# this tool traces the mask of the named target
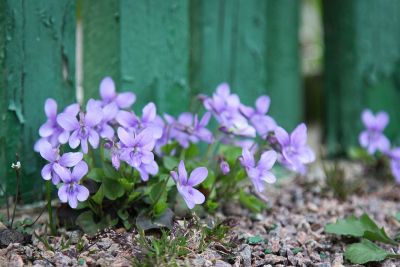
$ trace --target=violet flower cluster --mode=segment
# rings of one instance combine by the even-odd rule
[[[307,143],[307,129],[305,124],[301,124],[290,134],[280,127],[271,116],[267,115],[271,101],[268,96],[260,96],[255,103],[255,107],[250,107],[241,103],[238,95],[231,93],[229,86],[225,83],[218,86],[212,97],[204,96],[199,97],[206,111],[203,115],[185,112],[175,117],[168,114],[158,115],[156,105],[150,102],[142,110],[140,115],[130,110],[137,97],[131,92],[117,93],[114,82],[109,76],[102,80],[99,88],[101,100],[89,99],[84,107],[74,103],[58,114],[56,100],[47,99],[44,107],[47,120],[39,129],[40,138],[36,143],[34,148],[48,163],[43,167],[42,174],[43,179],[52,181],[58,188],[58,195],[61,202],[68,202],[71,208],[76,208],[79,202],[89,199],[90,193],[84,182],[92,163],[85,158],[92,156],[92,151],[102,148],[100,151],[116,170],[126,166],[137,172],[142,182],[146,183],[152,177],[159,175],[160,169],[159,164],[163,156],[174,156],[179,157],[178,153],[191,145],[201,142],[211,145],[222,143],[242,148],[241,164],[257,191],[262,192],[268,184],[274,183],[276,179],[272,171],[273,165],[278,162],[289,169],[302,174],[306,173],[306,165],[314,161],[315,155]],[[187,205],[191,209],[205,201],[203,193],[194,187],[200,185],[209,175],[206,167],[197,167],[188,175],[184,161],[180,160],[177,171],[173,170],[169,173],[176,185],[177,190]],[[221,175],[229,176],[233,168],[221,155],[217,161]],[[207,127],[212,117],[217,121],[219,134],[214,133]],[[178,146],[167,154],[162,147],[174,144]],[[378,133],[381,128],[374,124],[374,131]],[[257,140],[264,143],[261,150],[257,144]],[[73,152],[61,153],[65,150]]]
[[[365,148],[370,155],[373,155],[377,152],[379,152],[390,160],[390,168],[393,176],[396,182],[400,184],[400,147],[391,148],[390,140],[385,136],[384,131],[389,123],[389,116],[386,112],[382,111],[378,112],[374,115],[372,111],[366,108],[361,115],[361,119],[366,129],[361,132],[359,136],[359,142],[361,147]]]

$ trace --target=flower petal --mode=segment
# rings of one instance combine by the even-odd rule
[[[375,126],[377,130],[382,131],[383,131],[389,122],[389,117],[387,113],[383,111],[376,113],[375,122]]]
[[[99,144],[99,135],[95,130],[91,129],[89,133],[89,139],[88,137],[89,142],[93,148],[97,148]]]
[[[127,128],[134,127],[138,124],[138,120],[136,116],[133,112],[129,112],[124,110],[120,110],[117,115],[116,118],[117,121],[122,127]]]
[[[74,131],[71,135],[69,139],[69,146],[73,149],[77,148],[79,146],[80,142],[80,140],[78,136],[78,131],[76,131],[78,130]]]
[[[76,196],[78,200],[82,202],[83,201],[87,200],[89,196],[89,190],[84,186],[78,184],[78,185],[75,186],[75,189],[77,193]]]
[[[64,184],[59,188],[58,192],[58,196],[60,200],[62,203],[66,203],[68,200],[68,189],[69,185],[68,184]]]
[[[103,112],[101,108],[97,106],[92,106],[92,107],[87,109],[84,120],[85,120],[85,125],[90,126],[88,127],[93,127],[98,124],[99,124],[103,117]]]
[[[83,154],[80,152],[67,152],[69,153],[64,153],[59,160],[59,164],[62,166],[67,167],[73,167],[83,159]]]
[[[47,117],[48,118],[55,119],[57,115],[57,104],[55,100],[51,98],[48,98],[45,103],[45,113]]]
[[[277,154],[275,151],[271,150],[264,152],[261,156],[258,165],[259,168],[265,170],[270,170],[275,163],[277,159]]]
[[[187,185],[191,186],[195,186],[199,184],[205,180],[208,175],[208,171],[207,168],[203,167],[197,167],[199,168],[195,168],[191,173],[188,180]]]
[[[281,146],[285,146],[289,144],[289,134],[281,127],[277,127],[275,130],[275,137],[276,137],[278,141]]]
[[[135,145],[133,136],[129,134],[126,130],[121,127],[119,127],[117,131],[118,136],[121,142],[127,147],[133,147]]]
[[[155,119],[156,115],[156,107],[154,103],[150,102],[143,108],[142,113],[142,122],[151,122]]]
[[[103,78],[100,84],[100,94],[102,99],[108,102],[112,100],[115,96],[116,95],[115,84],[111,77],[106,77],[104,78]]]
[[[57,156],[57,154],[56,149],[53,148],[50,143],[46,141],[42,141],[40,144],[39,151],[41,156],[45,159],[50,162],[54,162],[56,160]]]
[[[128,92],[123,92],[125,93],[120,93],[116,98],[116,102],[119,108],[129,108],[136,100],[136,96],[134,93]]]
[[[256,108],[258,113],[261,114],[265,114],[267,113],[271,102],[269,97],[265,95],[261,96],[256,100]]]
[[[243,166],[247,168],[248,167],[254,167],[255,165],[254,157],[252,153],[246,148],[245,147],[242,151],[242,158],[241,162]]]
[[[305,124],[303,123],[301,123],[294,129],[290,136],[290,141],[293,146],[298,148],[304,146],[307,142],[307,128]]]
[[[71,177],[72,179],[72,181],[77,182],[88,173],[88,166],[85,161],[80,161],[73,169]]]
[[[181,160],[178,166],[178,170],[180,182],[181,184],[186,185],[188,181],[187,172],[185,166],[185,164],[183,160]]]
[[[110,103],[103,107],[103,121],[108,122],[114,119],[118,113],[119,111],[118,106],[113,102]]]
[[[51,136],[54,132],[55,130],[54,123],[52,121],[48,121],[42,125],[39,129],[39,135],[42,137],[47,137]]]
[[[72,131],[78,129],[80,126],[76,116],[72,115],[68,113],[62,113],[57,116],[57,123],[64,129],[68,131]]]
[[[66,168],[57,163],[56,162],[53,166],[53,170],[57,173],[63,182],[68,183],[71,181],[71,175],[70,171]]]
[[[41,173],[41,175],[43,179],[48,180],[52,179],[52,164],[47,164],[42,168]]]

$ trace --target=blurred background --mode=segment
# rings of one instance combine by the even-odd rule
[[[194,108],[197,104],[195,96],[200,93],[211,94],[219,83],[228,82],[245,104],[251,105],[260,94],[268,94],[272,100],[270,113],[280,125],[290,130],[301,121],[305,121],[321,129],[324,144],[330,155],[345,155],[346,150],[357,143],[357,136],[361,129],[360,112],[367,106],[374,111],[386,110],[392,119],[386,134],[397,144],[400,137],[400,36],[400,0],[337,0],[333,1],[307,0],[140,0],[133,1],[89,0],[36,0],[0,0],[0,67],[2,74],[0,84],[0,185],[9,195],[15,192],[15,177],[11,165],[18,153],[23,169],[21,201],[28,201],[40,197],[43,185],[40,173],[42,162],[32,148],[38,136],[38,129],[45,119],[43,108],[45,98],[52,97],[58,102],[60,112],[67,104],[77,101],[83,102],[92,97],[98,98],[98,84],[104,76],[110,76],[115,80],[119,91],[133,91],[137,96],[135,110],[139,110],[149,101],[156,102],[159,111],[174,114]]]

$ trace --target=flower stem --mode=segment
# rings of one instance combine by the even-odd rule
[[[20,175],[20,169],[19,165],[18,167],[19,159],[18,155],[16,155],[16,163],[17,165],[14,167],[16,175],[16,191],[15,195],[13,211],[11,220],[10,229],[12,229],[15,216],[16,208],[18,200],[19,193]]]
[[[54,236],[56,235],[56,229],[54,224],[53,215],[53,211],[51,203],[51,196],[52,186],[51,181],[46,181],[46,191],[47,205],[49,220],[49,225],[51,234]]]

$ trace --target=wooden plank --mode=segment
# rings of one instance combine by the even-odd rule
[[[229,82],[233,91],[239,93],[243,102],[247,104],[253,104],[256,98],[262,94],[269,94],[272,99],[271,113],[281,125],[292,127],[300,121],[302,115],[301,108],[302,98],[299,73],[298,46],[298,1],[264,1],[260,0],[252,1],[239,0],[225,1],[191,1],[191,52],[191,87],[195,89],[196,93],[202,92],[211,93],[220,82]]]
[[[1,161],[0,176],[7,177],[7,190],[12,194],[15,181],[14,175],[10,167],[15,158],[15,152],[20,155],[23,173],[22,186],[22,191],[28,195],[37,194],[43,183],[39,172],[43,162],[33,150],[34,141],[38,138],[38,128],[45,120],[43,105],[47,97],[54,97],[61,107],[74,100],[75,94],[74,80],[75,76],[75,5],[73,1],[64,0],[55,2],[48,0],[33,1],[13,0],[1,0],[3,21],[5,21],[5,31],[1,40],[2,66],[2,88],[0,97],[3,101],[1,111],[2,125],[0,133],[0,157]]]
[[[84,99],[99,98],[99,85],[102,78],[106,76],[111,76],[115,81],[118,89],[120,86],[120,25],[119,1],[101,0],[80,0],[78,7],[80,16],[77,20],[82,22],[83,32],[83,81]]]
[[[360,120],[360,113],[365,108],[371,108],[375,111],[382,110],[388,111],[391,118],[391,123],[386,132],[391,139],[396,142],[400,141],[400,128],[397,123],[400,119],[398,108],[400,101],[399,79],[400,75],[400,32],[397,28],[400,24],[400,2],[393,0],[376,1],[372,0],[358,1],[325,1],[324,12],[325,44],[326,48],[325,61],[325,77],[327,125],[326,129],[329,152],[342,152],[349,147],[358,143],[358,135],[363,127]]]
[[[145,103],[152,101],[156,102],[159,111],[167,111],[173,114],[187,110],[190,96],[188,83],[189,73],[188,69],[189,59],[189,7],[188,0],[167,0],[163,1],[151,0],[142,0],[134,1],[124,0],[120,2],[121,48],[121,89],[135,92],[137,96],[137,102],[134,110],[141,110]]]

